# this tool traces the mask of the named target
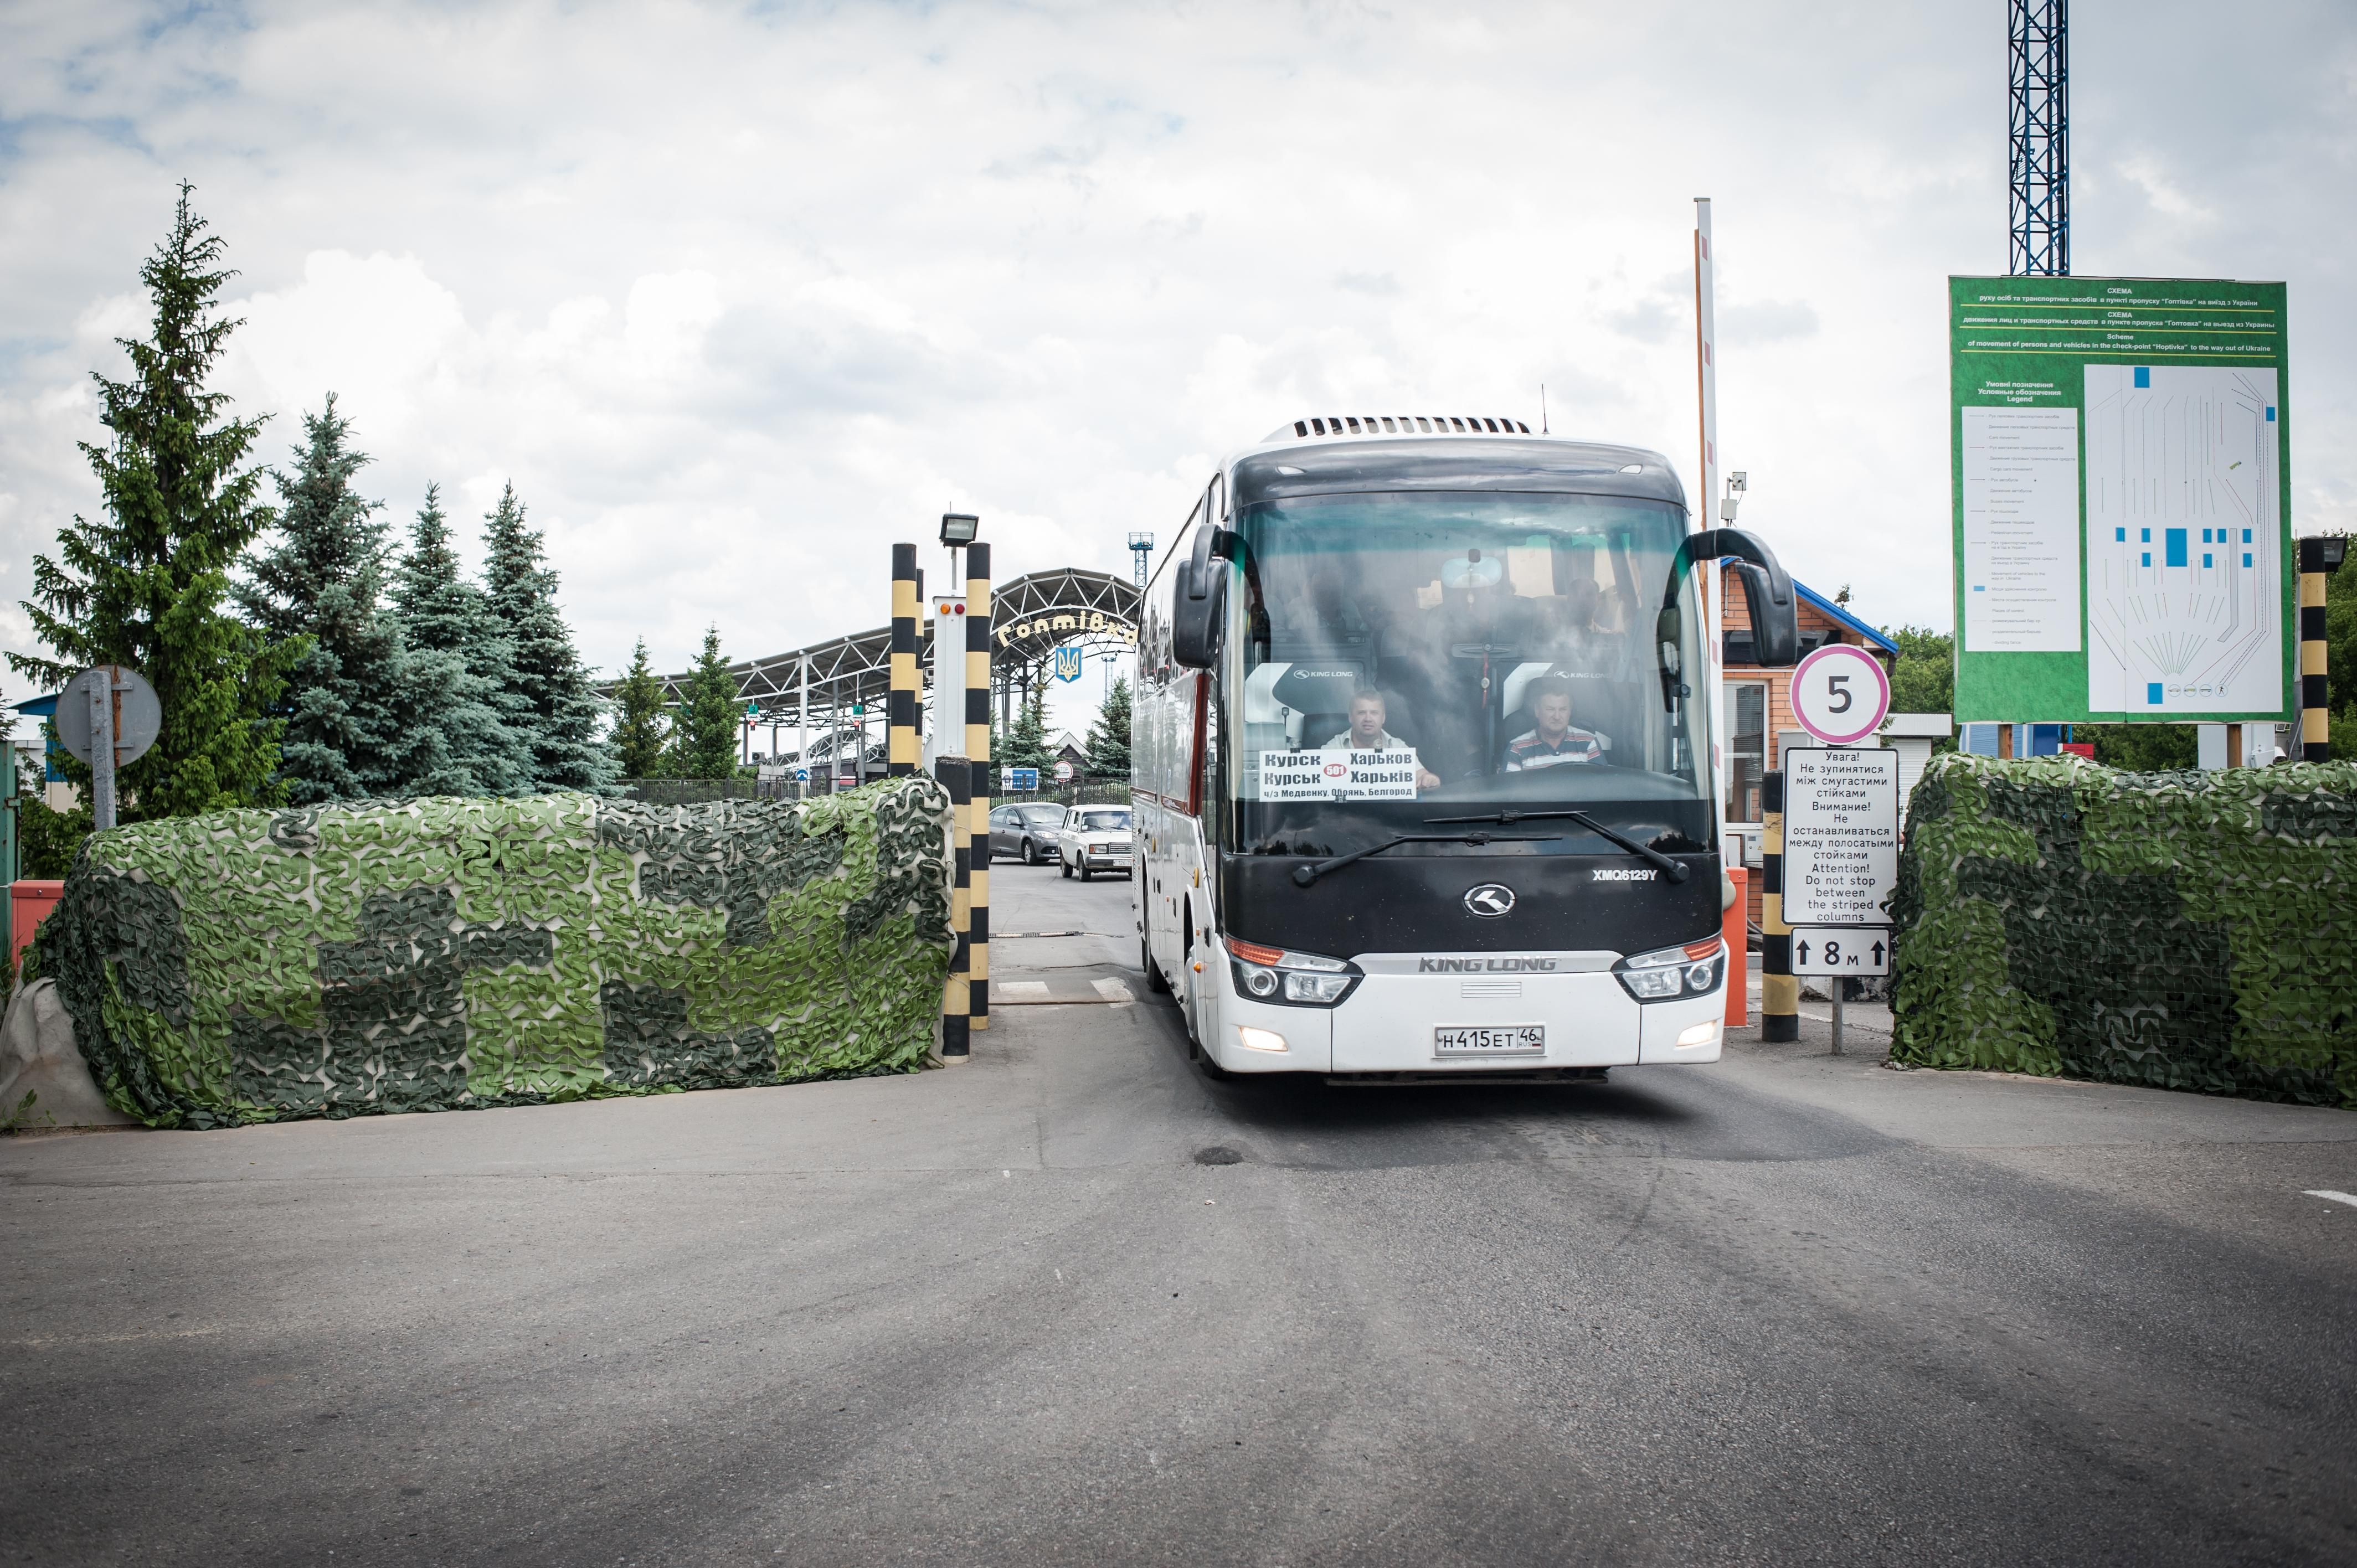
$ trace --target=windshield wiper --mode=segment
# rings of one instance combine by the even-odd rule
[[[1607,826],[1583,811],[1572,810],[1553,810],[1534,811],[1503,811],[1484,815],[1425,819],[1430,824],[1492,822],[1509,826],[1523,821],[1545,820],[1569,820],[1588,830],[1598,836],[1661,868],[1673,883],[1684,883],[1691,874],[1691,866]]]
[[[1402,834],[1363,849],[1294,869],[1291,879],[1300,887],[1311,886],[1322,875],[1397,846],[1413,843],[1444,843],[1485,845],[1491,843],[1523,843],[1559,842],[1563,835],[1515,835],[1503,837],[1483,832],[1451,834]]]

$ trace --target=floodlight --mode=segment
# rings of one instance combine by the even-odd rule
[[[2340,535],[2328,535],[2318,538],[2319,551],[2322,564],[2327,570],[2337,571],[2345,560],[2347,537]]]
[[[970,514],[947,513],[942,516],[939,539],[941,543],[953,549],[969,545],[974,542],[978,532],[979,521],[977,516]]]

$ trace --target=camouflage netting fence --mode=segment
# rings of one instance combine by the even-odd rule
[[[285,1118],[478,1107],[914,1069],[930,1047],[950,957],[947,791],[920,775],[801,804],[739,800],[666,807],[565,794],[522,800],[433,798],[279,811],[246,811],[128,826],[92,838],[40,936],[35,963],[58,982],[81,1048],[109,1103],[154,1125],[200,1128]]]
[[[1923,1066],[2000,1069],[2357,1108],[2357,766],[2338,763],[2208,772],[2123,774],[2072,757],[2021,762],[1951,754],[1936,758],[1914,790],[1893,906],[1897,972],[1893,1058]]]

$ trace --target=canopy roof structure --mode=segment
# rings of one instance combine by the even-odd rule
[[[1127,579],[1084,568],[1068,567],[1024,575],[993,587],[993,688],[1004,706],[1014,688],[1031,685],[1060,646],[1135,648],[1139,592]],[[832,754],[824,736],[851,723],[854,704],[867,704],[871,715],[882,714],[889,689],[889,624],[728,667],[740,701],[760,704],[764,725],[800,725],[806,669],[813,756]],[[919,670],[925,689],[933,684],[933,620],[929,617],[920,622]],[[684,672],[662,677],[666,703],[681,703],[689,676]],[[610,698],[618,682],[608,682],[598,689]]]

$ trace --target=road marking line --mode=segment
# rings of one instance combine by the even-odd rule
[[[1022,998],[1007,999],[993,996],[992,1006],[1019,1007],[1078,1005],[1123,1005],[1100,996],[1073,997]]]
[[[1118,1005],[1135,1004],[1135,998],[1122,979],[1112,977],[1103,977],[1092,981],[1092,987],[1105,1002]]]
[[[2314,1197],[2352,1206],[2357,1208],[2357,1195],[2330,1189],[2308,1189],[2302,1195]]]
[[[227,1331],[221,1326],[210,1326],[182,1329],[91,1335],[65,1335],[9,1339],[0,1343],[10,1348],[38,1348],[55,1347],[75,1347],[192,1338],[217,1335]]]
[[[1047,983],[1025,981],[1000,981],[994,988],[999,999],[1020,997],[1047,997],[1049,989]]]

